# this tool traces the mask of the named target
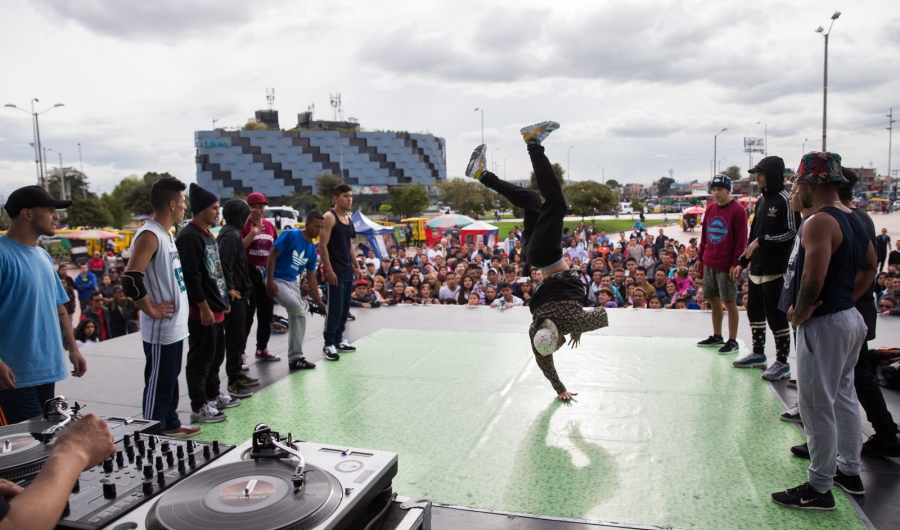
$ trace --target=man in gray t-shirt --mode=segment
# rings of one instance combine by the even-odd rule
[[[451,298],[455,299],[459,294],[458,278],[455,273],[449,272],[447,275],[446,285],[442,287],[439,292],[439,299],[442,303],[446,299]]]

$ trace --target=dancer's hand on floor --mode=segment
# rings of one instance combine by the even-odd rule
[[[573,349],[579,346],[580,342],[581,333],[571,333],[570,336],[569,344]]]
[[[571,400],[574,396],[577,396],[577,393],[573,393],[568,391],[564,391],[558,395],[558,399],[562,401],[567,401]]]

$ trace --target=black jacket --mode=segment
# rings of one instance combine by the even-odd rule
[[[108,305],[109,325],[109,329],[111,333],[110,337],[113,338],[125,335],[127,334],[128,315],[135,305],[131,299],[126,299],[124,304],[119,305],[115,299]]]
[[[222,312],[229,307],[225,282],[220,260],[218,246],[212,234],[199,228],[196,224],[190,222],[181,231],[176,238],[175,243],[179,253],[189,304],[193,308],[197,307],[199,303],[206,301],[210,309],[214,312]]]
[[[750,274],[758,276],[778,274],[782,274],[786,272],[800,220],[800,214],[791,210],[788,191],[784,187],[784,162],[780,157],[773,156],[762,159],[757,165],[764,170],[766,189],[757,199],[754,218],[750,228],[749,241],[756,241],[760,244],[749,260],[741,256],[740,265],[745,268],[750,264]]]
[[[245,224],[251,210],[246,202],[240,199],[232,199],[225,203],[222,212],[222,216],[226,223],[219,233],[217,239],[221,263],[224,275],[227,290],[237,290],[244,299],[250,295],[252,288],[249,276],[243,240],[240,233]]]

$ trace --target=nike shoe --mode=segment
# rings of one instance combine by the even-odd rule
[[[346,340],[342,340],[339,345],[335,346],[338,352],[355,352],[356,348],[347,341]]]
[[[253,396],[253,392],[248,389],[243,385],[238,382],[227,385],[228,395],[235,399],[240,398],[248,398]],[[225,406],[221,408],[228,408]]]
[[[723,345],[725,341],[721,335],[711,335],[706,339],[702,340],[697,343],[698,346],[708,347],[715,346],[719,346]]]
[[[538,145],[541,145],[543,141],[548,137],[550,133],[560,128],[559,122],[547,121],[525,127],[520,130],[524,140],[527,144],[530,140],[535,140]]]
[[[777,361],[762,373],[762,378],[769,381],[775,381],[791,377],[790,376],[790,365]]]
[[[789,379],[786,386],[789,388],[796,389],[797,389],[797,383],[796,379]]]
[[[771,494],[771,497],[774,502],[780,505],[798,509],[811,510],[835,510],[835,504],[831,489],[824,493],[820,493],[814,490],[807,482],[798,487]]]
[[[257,361],[280,361],[280,356],[270,353],[267,348],[263,350],[256,350],[255,357]]]
[[[767,359],[765,355],[760,354],[751,353],[743,357],[732,362],[733,366],[741,368],[756,367],[765,367]]]
[[[802,423],[799,410],[799,406],[797,402],[793,402],[795,403],[784,413],[780,416],[780,420],[785,422],[796,423]]]
[[[835,484],[842,488],[846,492],[852,495],[860,496],[865,494],[865,489],[863,484],[859,475],[846,475],[838,469],[836,474],[833,479]]]
[[[308,305],[308,312],[310,313],[317,314],[322,316],[326,316],[326,311],[325,306],[321,305],[314,301],[307,301]]]
[[[233,397],[226,391],[220,391],[220,393],[215,400],[209,402],[211,406],[218,410],[226,408],[236,407],[236,406],[240,405],[241,401],[240,399]]]
[[[304,356],[297,359],[290,360],[288,365],[290,370],[313,369],[317,366],[316,365],[306,360]]]
[[[214,423],[223,421],[227,419],[227,415],[223,412],[218,411],[215,407],[207,403],[197,411],[193,411],[190,415],[191,423]]]
[[[340,357],[335,346],[331,345],[326,345],[323,349],[323,354],[326,359],[332,361],[339,361]]]
[[[195,436],[201,433],[202,429],[198,427],[192,427],[183,425],[176,429],[169,430],[161,432],[163,435],[174,438],[187,438]]]
[[[732,339],[728,339],[718,350],[719,355],[726,355],[738,353],[740,349],[739,345],[736,340]]]
[[[790,450],[793,455],[803,459],[807,459],[807,460],[811,459],[807,443],[791,447]]]
[[[475,148],[472,154],[466,170],[465,175],[479,181],[486,170],[486,145],[482,144]]]

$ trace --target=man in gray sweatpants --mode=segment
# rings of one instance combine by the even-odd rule
[[[289,317],[289,341],[288,360],[290,369],[304,369],[315,368],[315,365],[304,358],[302,349],[306,328],[306,314],[311,313],[326,314],[325,307],[322,302],[315,275],[318,253],[313,241],[318,238],[325,220],[319,212],[313,211],[307,217],[305,229],[301,231],[295,230],[285,230],[274,242],[267,259],[266,276],[266,293],[287,310]],[[301,294],[298,280],[301,270],[306,270],[312,300],[304,300]]]
[[[860,476],[860,455],[862,447],[861,422],[854,384],[854,372],[859,352],[867,331],[863,318],[855,308],[855,301],[870,287],[875,275],[876,255],[863,224],[856,215],[839,202],[838,187],[847,181],[842,174],[839,154],[824,152],[813,152],[804,155],[797,173],[798,195],[803,207],[817,211],[803,222],[801,241],[795,257],[799,280],[794,279],[793,304],[787,315],[797,332],[798,385],[800,410],[807,436],[811,462],[808,471],[808,482],[798,487],[771,494],[773,501],[784,506],[801,509],[833,510],[835,505],[831,490],[834,483],[852,495],[861,495],[865,492]]]

